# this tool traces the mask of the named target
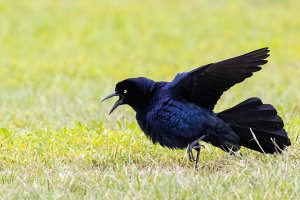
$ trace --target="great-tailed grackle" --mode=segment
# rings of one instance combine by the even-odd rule
[[[189,72],[180,73],[170,82],[155,82],[147,78],[142,77],[136,78],[130,78],[117,83],[114,93],[103,99],[103,101],[117,95],[119,99],[115,104],[109,113],[114,111],[119,105],[126,104],[130,105],[136,112],[136,118],[139,125],[146,135],[155,143],[159,143],[163,146],[171,148],[187,148],[190,161],[196,161],[194,166],[197,168],[201,148],[200,141],[205,141],[228,152],[236,152],[243,146],[253,150],[265,153],[271,153],[280,152],[287,146],[291,144],[287,134],[284,128],[284,123],[274,107],[269,104],[263,104],[259,98],[255,97],[248,99],[229,109],[219,113],[215,113],[212,111],[215,105],[223,93],[236,84],[242,82],[247,78],[252,76],[254,72],[261,70],[260,66],[266,64],[269,51],[266,47],[243,55],[219,62],[206,65],[195,69]],[[191,149],[197,150],[197,156],[195,160]]]

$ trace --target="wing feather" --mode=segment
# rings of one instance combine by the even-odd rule
[[[213,110],[217,102],[220,98],[223,93],[236,84],[241,82],[250,77],[257,71],[261,70],[261,66],[269,62],[265,60],[269,55],[269,48],[263,48],[248,53],[243,55],[232,58],[219,62],[206,65],[195,69],[189,72],[182,73],[177,75],[173,81],[169,83],[169,87],[173,94],[178,97],[187,101],[195,103],[205,108]]]

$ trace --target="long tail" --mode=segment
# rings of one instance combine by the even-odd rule
[[[219,113],[216,115],[229,124],[232,129],[240,138],[240,145],[248,148],[253,150],[265,153],[271,153],[280,152],[288,146],[292,144],[291,143],[287,133],[284,128],[284,123],[280,116],[277,115],[277,111],[272,105],[268,104],[263,104],[259,98],[254,97],[246,100],[235,106],[229,109]]]

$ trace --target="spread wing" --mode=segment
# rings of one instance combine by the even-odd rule
[[[177,75],[173,81],[169,83],[169,89],[175,96],[185,100],[189,102],[192,102],[197,104],[208,109],[213,110],[217,102],[220,98],[223,93],[236,84],[242,82],[247,78],[252,76],[254,72],[261,70],[260,66],[265,64],[269,61],[265,60],[269,55],[268,52],[269,52],[269,48],[263,48],[248,53],[243,55],[232,58],[219,62],[206,65],[193,70],[189,72],[182,73]]]

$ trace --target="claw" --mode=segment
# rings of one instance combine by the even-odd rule
[[[202,147],[204,148],[206,147],[198,143],[206,136],[204,134],[203,136],[196,140],[190,144],[189,144],[187,148],[187,152],[189,157],[189,159],[191,162],[195,162],[195,169],[198,169],[198,164],[200,155],[200,151]],[[192,152],[193,148],[194,149],[197,151],[197,155],[196,160]]]
[[[187,151],[189,158],[190,161],[192,162],[196,161],[195,160],[192,150],[192,148],[189,144],[187,150]]]
[[[200,144],[198,144],[198,145],[193,147],[196,151],[200,151],[202,149],[200,148],[205,148],[205,146]]]
[[[191,154],[190,152],[189,157],[190,162],[194,162],[195,160],[195,159],[192,152]]]

